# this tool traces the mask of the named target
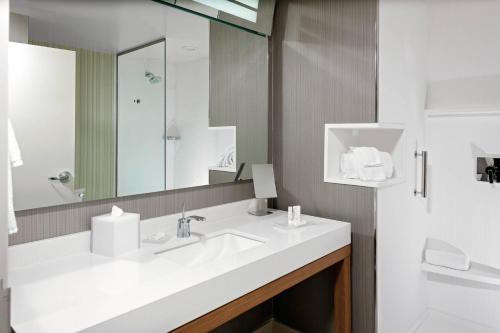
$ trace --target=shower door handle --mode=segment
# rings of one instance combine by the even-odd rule
[[[421,167],[422,171],[421,184],[421,188],[419,192],[417,189],[417,185],[415,185],[414,195],[417,196],[417,195],[421,195],[422,199],[427,197],[427,176],[428,178],[427,165],[428,153],[427,151],[423,151],[419,153],[418,151],[415,151],[415,159],[421,158]]]

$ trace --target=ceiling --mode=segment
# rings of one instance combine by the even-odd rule
[[[189,62],[209,57],[209,23],[208,19],[148,0],[11,0],[11,12],[29,16],[29,36],[30,40],[42,41],[77,48],[109,53],[118,53],[161,38],[166,38],[166,48],[167,62],[171,63],[182,62]]]

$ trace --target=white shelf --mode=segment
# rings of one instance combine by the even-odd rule
[[[324,163],[324,182],[357,186],[376,188],[382,188],[391,186],[405,182],[405,153],[404,124],[396,123],[353,123],[351,124],[325,124]],[[394,178],[381,182],[356,180],[343,178],[340,173],[340,165],[341,155],[349,150],[353,146],[366,146],[375,147],[380,151],[386,152],[390,154],[392,158],[394,166]]]
[[[225,154],[230,146],[236,148],[236,126],[221,126],[219,127],[208,127],[209,135],[209,160],[208,167],[209,171],[215,171],[235,173],[237,164],[236,158],[237,150],[234,151],[234,162],[231,166],[218,167],[221,156]]]
[[[376,129],[386,130],[391,129],[398,130],[402,130],[405,128],[404,124],[398,123],[338,123],[334,124],[327,124],[324,126],[328,129],[350,129],[354,130],[358,129],[362,130],[371,129],[377,130]]]
[[[474,108],[476,109],[470,108],[472,109],[429,109],[425,110],[426,117],[431,118],[438,118],[461,117],[488,117],[492,116],[495,117],[500,116],[500,110],[495,108]]]
[[[339,177],[333,178],[325,178],[324,182],[332,183],[348,185],[354,186],[358,186],[376,188],[383,188],[393,186],[404,182],[405,180],[402,178],[396,177],[382,182],[368,181],[364,181],[357,179],[347,179]]]
[[[214,171],[228,172],[235,173],[236,171],[236,167],[234,163],[234,166],[230,167],[221,167],[213,166],[209,167],[209,170]]]
[[[500,286],[500,270],[489,266],[483,265],[476,263],[471,263],[471,267],[468,271],[464,271],[456,270],[444,267],[432,265],[424,261],[421,265],[421,269],[426,272],[454,278],[496,286]]]
[[[236,126],[216,126],[212,127],[208,127],[208,130],[211,131],[232,131],[230,132],[236,131]]]

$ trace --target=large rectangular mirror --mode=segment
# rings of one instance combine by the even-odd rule
[[[251,179],[251,164],[268,163],[268,38],[150,0],[69,1],[41,0],[11,0],[11,23],[9,75],[9,117],[24,164],[12,169],[15,210],[21,210],[108,198]]]

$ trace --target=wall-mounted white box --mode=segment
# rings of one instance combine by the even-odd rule
[[[324,169],[324,182],[378,188],[394,185],[404,182],[405,178],[404,156],[405,152],[404,125],[400,124],[374,123],[353,123],[349,124],[325,124]],[[380,151],[388,152],[392,157],[394,165],[394,174],[392,178],[382,182],[370,181],[364,181],[357,179],[347,179],[342,177],[340,171],[340,163],[341,155],[347,152],[351,146],[366,146],[375,147]]]
[[[210,134],[211,150],[211,156],[209,170],[221,171],[226,172],[231,172],[235,173],[237,165],[236,158],[237,151],[236,150],[236,126],[221,126],[217,127],[209,127],[208,129]],[[227,152],[228,147],[234,146],[234,163],[230,166],[227,167],[223,166],[217,166],[218,161],[223,154]]]
[[[136,250],[139,248],[140,240],[140,236],[139,232],[140,228],[140,215],[132,213],[125,213],[120,216],[113,216],[110,214],[101,215],[92,218],[92,223],[91,227],[92,233],[92,251],[93,253],[110,257],[117,257],[128,252]]]

